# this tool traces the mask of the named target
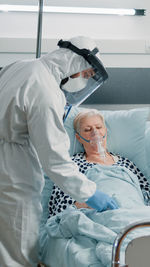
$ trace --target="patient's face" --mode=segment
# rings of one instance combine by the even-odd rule
[[[92,137],[94,133],[95,133],[100,136],[105,136],[106,132],[106,128],[104,124],[103,123],[102,119],[97,115],[92,115],[94,116],[85,117],[81,120],[80,125],[80,135],[86,139],[91,140]],[[85,151],[90,149],[91,151],[96,149],[95,148],[94,146],[91,146],[91,144],[85,141],[79,137],[78,139],[80,143],[82,143],[84,147]],[[106,149],[106,137],[104,140],[104,146]]]

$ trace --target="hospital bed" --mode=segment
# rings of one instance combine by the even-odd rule
[[[150,236],[147,236],[136,238],[129,242],[124,253],[125,253],[125,263],[121,264],[120,258],[121,248],[122,243],[126,236],[132,231],[133,231],[138,228],[143,227],[149,227],[150,229],[150,221],[142,221],[140,222],[129,225],[122,230],[117,236],[114,242],[112,250],[112,259],[111,266],[114,267],[141,267],[141,266],[145,267],[149,267],[150,261],[149,247],[150,243]],[[37,267],[47,267],[44,263],[39,263]]]
[[[140,266],[148,267],[150,263],[149,245],[150,243],[150,236],[146,236],[138,238],[133,239],[127,246],[127,247],[125,251],[125,264],[122,265],[120,260],[121,246],[123,241],[130,232],[133,231],[138,228],[143,227],[150,227],[150,221],[142,221],[140,222],[129,225],[122,230],[117,236],[114,242],[112,250],[112,267],[142,267]],[[37,267],[46,267],[46,265],[42,263],[39,263]],[[143,251],[143,247],[144,249],[144,254]]]
[[[141,227],[150,227],[150,221],[143,221],[129,225],[122,230],[117,236],[114,242],[112,250],[112,267],[142,267],[140,266],[148,267],[150,263],[149,245],[150,243],[150,236],[146,236],[138,238],[133,239],[127,246],[125,252],[125,264],[122,265],[120,260],[121,246],[123,241],[128,234],[129,233],[134,230]],[[46,265],[42,263],[39,263],[37,267],[46,267]]]
[[[111,131],[112,135],[111,143],[112,141],[114,145],[110,148],[116,153],[119,153],[135,162],[148,179],[150,183],[150,162],[147,160],[150,153],[150,115],[149,106],[146,107],[138,105],[134,106],[107,106],[91,105],[90,108],[95,108],[101,111],[103,114],[107,123],[107,127],[109,128],[108,132]],[[54,237],[52,231],[49,232],[49,225],[47,222],[46,216],[48,216],[48,208],[47,204],[53,184],[48,177],[45,177],[45,187],[43,191],[43,200],[42,204],[44,209],[41,225],[41,234],[40,239],[42,252],[41,261],[45,263],[47,267],[71,267],[70,262],[68,266],[67,263],[68,257],[70,257],[69,261],[75,258],[78,253],[81,260],[80,264],[73,262],[72,266],[87,266],[102,267],[107,266],[118,267],[124,266],[133,267],[137,266],[128,261],[128,257],[132,258],[130,254],[133,254],[133,240],[140,241],[143,247],[143,242],[142,234],[139,236],[131,235],[132,238],[126,246],[126,250],[121,248],[120,242],[119,245],[119,253],[118,250],[118,240],[121,241],[126,237],[124,235],[140,224],[142,219],[145,219],[141,217],[134,221],[129,222],[129,224],[124,226],[117,234],[116,240],[111,240],[111,246],[104,250],[104,257],[107,256],[107,251],[111,249],[111,260],[108,265],[104,265],[105,259],[96,263],[93,254],[90,255],[93,257],[93,265],[89,263],[84,265],[84,259],[81,258],[87,257],[83,253],[77,250],[68,252],[69,250],[69,242],[71,243],[72,237],[75,241],[76,236],[63,238],[63,237],[58,235]],[[74,108],[71,116],[65,126],[71,141],[70,154],[73,154],[74,133],[72,127],[72,117],[77,112],[87,107],[86,105],[79,108]],[[144,236],[146,235],[146,241],[150,246],[150,240],[147,236],[150,236],[149,228]],[[144,223],[148,226],[150,223],[150,211]],[[143,263],[142,267],[149,267]],[[120,252],[123,256],[120,260]],[[67,250],[67,257],[64,256]],[[81,148],[76,147],[77,151]],[[51,224],[50,226],[55,227],[56,226]],[[120,124],[123,120],[124,124]],[[87,246],[87,250],[91,249]],[[137,158],[137,151],[139,155]],[[59,218],[55,219],[59,221]],[[39,267],[43,267],[41,264]],[[140,245],[135,245],[136,247]]]

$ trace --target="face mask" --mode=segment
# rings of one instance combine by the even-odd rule
[[[61,86],[62,89],[67,91],[70,92],[77,92],[81,90],[85,87],[86,87],[88,80],[89,79],[86,79],[81,76],[80,77],[74,78],[69,78],[69,80],[65,84]]]

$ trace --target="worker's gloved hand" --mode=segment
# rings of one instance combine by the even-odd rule
[[[97,210],[98,211],[104,211],[108,209],[117,209],[119,208],[116,202],[110,197],[106,194],[98,190],[96,190],[95,194],[90,197],[86,202],[87,205]]]

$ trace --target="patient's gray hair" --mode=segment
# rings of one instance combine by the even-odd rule
[[[96,115],[94,116],[99,116],[103,123],[106,128],[105,123],[105,121],[103,115],[100,113],[101,112],[95,109],[91,109],[87,110],[88,109],[84,110],[78,113],[78,114],[75,118],[73,123],[74,129],[77,133],[80,133],[81,121],[83,119],[87,117],[93,116]]]

